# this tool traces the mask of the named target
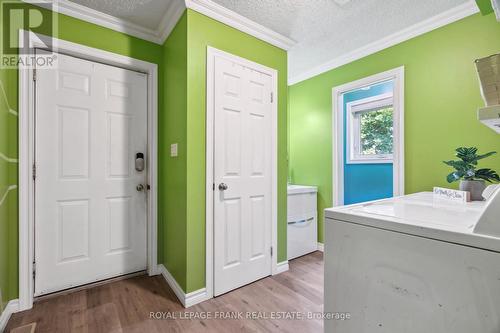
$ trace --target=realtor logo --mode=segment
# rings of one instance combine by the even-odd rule
[[[44,0],[35,0],[28,3],[17,1],[4,1],[1,3],[0,14],[2,24],[0,36],[0,68],[17,68],[21,65],[38,69],[51,68],[55,67],[56,56],[52,54],[48,55],[37,55],[29,41],[37,40],[36,46],[45,49],[53,50],[56,48],[55,41],[51,36],[57,35],[57,15],[55,10],[56,2]]]

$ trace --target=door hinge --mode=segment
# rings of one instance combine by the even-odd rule
[[[33,276],[34,280],[36,276],[36,263],[37,262],[33,261]]]
[[[270,97],[271,103],[273,103],[274,98],[273,93],[272,91],[271,94],[271,99]]]
[[[213,183],[213,191],[215,191],[215,183]]]
[[[37,77],[37,70],[35,69],[33,69],[33,81],[35,81],[36,83]]]
[[[273,255],[273,247],[270,247],[270,254],[272,258]]]
[[[34,162],[32,168],[33,180],[36,180],[36,165]]]

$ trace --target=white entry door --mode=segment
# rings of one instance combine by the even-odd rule
[[[222,57],[216,56],[214,66],[214,145],[214,295],[219,295],[267,276],[271,274],[272,192],[272,77],[257,70],[248,65]]]
[[[147,176],[146,165],[143,171],[136,171],[136,158],[147,152],[147,75],[61,54],[54,54],[58,59],[59,68],[51,70],[38,70],[36,82],[35,129],[36,133],[35,152],[36,170],[35,193],[35,296],[41,295],[125,274],[145,270],[147,266],[147,190],[136,186],[146,187]],[[38,49],[36,53],[49,53]]]

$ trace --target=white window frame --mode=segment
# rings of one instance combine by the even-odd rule
[[[332,137],[333,141],[332,148],[332,169],[333,205],[339,206],[344,204],[344,115],[344,101],[343,94],[347,92],[389,80],[394,80],[393,97],[394,105],[394,110],[393,119],[394,123],[393,132],[394,141],[393,150],[393,196],[405,195],[405,178],[404,172],[405,168],[404,137],[404,66],[386,71],[332,88]]]
[[[360,119],[359,115],[389,106],[393,107],[394,104],[392,92],[370,97],[347,103],[346,108],[347,123],[346,124],[346,164],[368,164],[389,163],[393,163],[393,154],[363,155],[359,153],[361,143],[360,134]]]

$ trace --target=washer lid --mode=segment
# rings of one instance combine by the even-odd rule
[[[500,251],[500,239],[489,235],[474,234],[474,228],[486,206],[486,202],[457,203],[433,198],[432,192],[423,192],[410,195],[352,205],[325,209],[325,218],[365,225],[398,232],[483,248]]]

